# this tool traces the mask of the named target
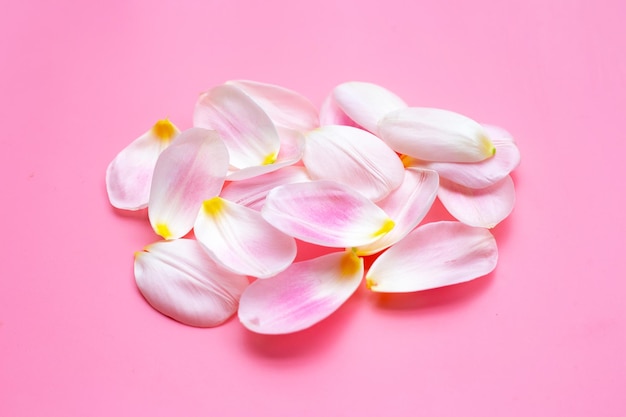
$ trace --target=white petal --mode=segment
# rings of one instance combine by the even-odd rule
[[[520,153],[511,135],[502,129],[496,127],[483,125],[487,133],[496,149],[495,155],[491,158],[475,163],[433,162],[416,160],[410,161],[410,165],[436,170],[440,176],[453,182],[471,188],[485,188],[498,182],[508,175],[519,165],[520,159]]]
[[[119,153],[109,165],[106,172],[106,187],[110,202],[114,207],[127,210],[137,210],[147,207],[149,198],[151,183],[156,162],[161,152],[169,146],[171,142],[180,132],[169,120],[165,119],[159,121],[148,131],[136,139]]]
[[[152,184],[148,210],[150,221],[155,232],[166,239],[173,239],[181,237],[188,233],[192,228],[199,209],[203,201],[219,194],[223,185],[228,165],[228,152],[224,144],[216,132],[200,128],[192,128],[181,133],[175,142],[161,154],[156,165]]]
[[[510,176],[506,176],[504,179],[497,183],[488,187],[480,189],[471,189],[442,179],[438,193],[439,199],[449,212],[458,220],[470,226],[492,228],[502,221],[512,212],[515,201],[515,191],[514,184]]]
[[[135,253],[134,273],[138,288],[149,303],[158,311],[176,320],[189,325],[203,327],[212,327],[221,324],[236,312],[240,296],[248,284],[248,278],[225,271],[213,262],[196,241],[185,239],[170,241],[161,241],[146,247],[144,252]]]
[[[394,244],[402,239],[418,225],[427,214],[437,195],[439,179],[435,171],[410,168],[405,170],[405,178],[402,184],[387,197],[376,203],[395,221],[395,226],[391,231],[372,243],[357,249],[357,254],[362,256],[376,253]]]
[[[404,177],[404,166],[396,153],[377,137],[366,131],[354,127],[334,125],[327,125],[306,133],[305,148],[303,161],[312,178],[330,180],[347,185],[374,201],[379,201],[400,185]]]
[[[378,207],[367,198],[345,186],[331,181],[313,181],[309,182],[288,184],[273,189],[267,196],[262,212],[263,217],[271,224],[283,232],[301,240],[323,246],[345,248],[366,245],[378,239],[394,227],[393,221]]]
[[[220,85],[201,95],[196,105],[194,113],[194,126],[216,130],[223,139],[230,154],[230,164],[237,169],[273,163],[276,159],[280,146],[280,139],[273,123],[265,112],[250,97],[237,87],[230,85]]]
[[[260,211],[265,201],[266,195],[274,188],[281,185],[299,182],[305,182],[311,180],[307,171],[303,166],[288,166],[263,175],[240,181],[234,181],[227,184],[222,191],[221,197],[228,200],[245,206]]]
[[[420,226],[402,240],[380,255],[371,266],[366,276],[368,288],[376,292],[413,292],[465,282],[488,274],[496,267],[498,253],[495,240],[487,229],[471,227],[458,222],[437,222]]]
[[[266,222],[258,211],[242,206],[219,197],[215,197],[204,202],[195,222],[194,231],[196,237],[212,258],[226,268],[236,273],[262,278],[270,277],[287,268],[295,258],[297,250],[295,240],[276,229]]]
[[[236,80],[225,83],[240,89],[253,99],[268,115],[275,125],[286,128],[301,131],[305,131],[313,129],[319,126],[319,119],[317,111],[315,107],[307,98],[296,92],[280,86],[252,81],[242,80]]]
[[[320,109],[320,123],[322,126],[329,125],[342,125],[362,128],[358,124],[351,119],[345,113],[339,106],[335,100],[333,92],[330,93],[324,101]]]
[[[334,98],[338,106],[344,111],[347,116],[359,125],[373,133],[378,133],[378,123],[390,112],[407,107],[407,105],[400,97],[383,87],[372,83],[364,82],[347,82],[337,86],[333,91]]]
[[[311,260],[295,263],[288,269],[275,277],[265,280],[258,280],[249,286],[242,296],[239,311],[239,318],[243,325],[254,332],[266,334],[284,334],[303,330],[319,322],[334,312],[356,291],[363,277],[363,261],[351,252],[329,254]]]
[[[418,107],[401,109],[386,115],[379,125],[378,133],[383,140],[397,152],[419,159],[430,161],[457,162],[476,162],[484,160],[494,155],[495,149],[486,131],[480,124],[465,116],[447,110]]]

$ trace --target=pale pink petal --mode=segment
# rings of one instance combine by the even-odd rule
[[[435,171],[412,168],[407,168],[405,172],[405,178],[402,184],[388,196],[377,203],[395,223],[395,227],[389,232],[371,244],[357,248],[357,254],[361,256],[373,254],[383,250],[401,240],[419,224],[429,211],[437,195],[439,179]]]
[[[305,182],[311,180],[305,167],[301,166],[288,166],[263,175],[240,181],[230,182],[225,186],[220,195],[223,198],[241,205],[260,211],[265,201],[266,195],[274,188],[281,185],[299,182]]]
[[[391,191],[399,186],[404,177],[404,166],[396,153],[377,137],[366,131],[349,126],[327,125],[306,133],[305,148],[303,162],[313,179],[319,179],[332,180],[349,186],[374,201],[378,201],[388,195]]]
[[[212,327],[221,324],[236,312],[241,294],[248,285],[247,277],[226,271],[213,262],[196,241],[187,239],[179,239],[172,241],[163,241],[147,246],[144,251],[135,253],[134,272],[137,286],[148,302],[159,312],[185,324],[201,327]]]
[[[386,115],[379,125],[378,133],[383,140],[397,152],[419,159],[430,161],[457,162],[478,162],[493,156],[496,150],[486,131],[480,124],[465,116],[446,110],[430,108],[420,108],[414,107],[401,109]]]
[[[194,113],[194,126],[217,130],[229,150],[231,166],[237,169],[274,163],[280,149],[280,139],[275,127],[268,116],[257,103],[240,89],[234,86],[225,84],[216,87],[202,94],[197,101]]]
[[[136,139],[121,151],[108,166],[106,172],[106,187],[110,202],[114,207],[127,210],[137,210],[147,207],[149,198],[151,183],[156,162],[161,152],[168,147],[172,140],[181,132],[169,120],[165,119],[159,121],[148,131]]]
[[[213,259],[226,268],[236,273],[262,278],[270,277],[287,268],[295,258],[297,250],[295,240],[291,237],[281,232],[266,222],[258,211],[242,206],[219,197],[215,197],[204,202],[195,222],[194,229],[195,236]]]
[[[345,248],[366,245],[378,239],[394,227],[393,221],[377,206],[364,196],[343,185],[330,181],[320,181],[289,184],[278,187],[269,192],[262,210],[263,217],[271,224],[285,233],[301,240],[323,246]]]
[[[346,82],[335,87],[333,91],[333,95],[337,104],[345,113],[349,118],[359,125],[373,133],[377,134],[378,130],[378,123],[390,112],[407,107],[407,105],[400,97],[383,87],[372,83],[364,82]]]
[[[242,169],[238,169],[231,167],[227,176],[227,180],[232,181],[238,181],[247,179],[262,175],[298,163],[302,158],[304,150],[304,137],[302,133],[296,130],[283,128],[277,128],[280,139],[280,150],[275,160],[266,164],[247,167]]]
[[[250,285],[242,295],[238,315],[243,325],[252,331],[265,334],[282,334],[296,332],[307,328],[323,320],[335,311],[355,292],[363,278],[363,261],[351,252],[329,254],[310,260],[292,264],[287,270],[276,276],[266,280],[259,280]]]
[[[342,125],[362,128],[358,124],[351,119],[339,106],[335,100],[333,92],[331,92],[324,101],[320,109],[320,123],[322,126],[327,125]]]
[[[495,268],[498,255],[496,241],[487,229],[471,227],[458,222],[437,222],[420,226],[402,240],[380,255],[371,266],[366,276],[367,285],[372,291],[393,293],[420,291],[465,282],[486,275]]]
[[[436,162],[432,162],[417,160],[410,160],[409,165],[435,170],[440,174],[440,176],[458,184],[471,188],[483,188],[491,185],[501,180],[514,170],[519,165],[520,159],[520,153],[511,135],[502,129],[496,127],[483,125],[487,133],[496,149],[496,152],[494,156],[483,161],[472,163]]]
[[[319,126],[319,119],[317,111],[315,107],[307,98],[296,92],[280,86],[252,81],[242,80],[233,80],[226,83],[240,89],[254,100],[265,112],[276,125],[282,127],[301,131],[305,131],[313,129]]]
[[[166,239],[174,239],[182,237],[191,230],[202,202],[219,194],[223,185],[228,167],[228,152],[217,132],[200,128],[192,128],[181,133],[175,142],[161,154],[157,162],[154,173],[149,202],[148,213],[151,224],[156,233]]]
[[[488,187],[480,189],[473,189],[456,184],[446,180],[441,180],[438,196],[440,200],[447,210],[458,220],[468,225],[478,227],[492,228],[506,218],[512,212],[515,201],[515,191],[514,184],[510,176],[507,176],[499,182]]]

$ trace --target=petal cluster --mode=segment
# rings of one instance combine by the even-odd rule
[[[489,274],[496,266],[499,251],[490,230],[512,213],[516,191],[510,174],[520,162],[520,153],[511,135],[502,128],[480,123],[464,115],[444,109],[411,106],[395,93],[374,83],[352,81],[335,86],[319,110],[303,95],[281,86],[245,80],[232,80],[201,93],[193,110],[193,126],[182,131],[167,119],[157,121],[148,131],[129,144],[112,161],[106,170],[106,187],[111,205],[121,210],[145,210],[156,241],[135,254],[134,273],[139,290],[154,309],[182,323],[200,327],[216,327],[236,314],[245,328],[257,333],[280,334],[299,331],[319,323],[339,308],[361,287],[372,292],[412,292],[461,283]],[[322,256],[298,261],[298,240],[325,248]],[[422,224],[437,197],[452,218]]]

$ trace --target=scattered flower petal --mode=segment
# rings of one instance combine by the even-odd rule
[[[418,291],[465,282],[488,274],[496,267],[498,254],[495,240],[487,229],[471,227],[458,222],[449,222],[443,221],[420,226],[399,242],[380,255],[371,266],[366,276],[367,287],[372,291],[389,293]]]
[[[319,179],[332,180],[349,186],[374,201],[379,201],[400,185],[404,177],[404,167],[400,159],[393,150],[377,137],[367,131],[347,126],[330,125],[321,127],[310,132],[306,136],[303,162],[313,179]]]
[[[223,185],[228,167],[228,152],[217,132],[200,128],[192,128],[181,133],[175,143],[163,151],[156,164],[149,201],[148,213],[151,225],[156,233],[166,239],[175,239],[186,235],[192,228],[198,212],[203,201],[219,194]]]
[[[244,80],[233,80],[226,83],[240,89],[254,100],[267,114],[276,126],[301,131],[305,131],[313,129],[319,126],[319,117],[316,108],[307,98],[296,92],[280,86],[252,81]]]
[[[280,149],[280,139],[275,126],[268,116],[252,98],[235,86],[223,84],[203,93],[196,104],[194,115],[194,126],[216,130],[224,141],[230,155],[230,164],[233,168],[241,169],[253,166],[268,165],[275,162]]]
[[[515,201],[515,192],[514,183],[509,175],[499,182],[488,187],[480,189],[473,189],[456,184],[442,179],[438,193],[438,197],[446,209],[458,220],[468,225],[478,227],[492,228],[506,218],[512,212]]]
[[[248,285],[248,278],[225,271],[212,261],[196,241],[187,239],[180,239],[172,241],[161,241],[148,246],[143,251],[135,253],[134,273],[138,288],[149,303],[159,312],[187,325],[202,327],[212,327],[221,324],[236,312],[241,294]]]
[[[151,129],[136,139],[121,151],[108,166],[106,172],[106,187],[110,202],[114,207],[127,210],[137,210],[147,207],[149,198],[151,183],[156,162],[161,152],[168,147],[174,138],[180,133],[179,129],[168,120],[164,119],[156,122]]]
[[[289,184],[277,187],[268,193],[262,212],[263,217],[271,224],[285,233],[298,239],[323,246],[345,248],[366,245],[378,239],[394,227],[394,222],[377,206],[364,196],[339,183],[321,180],[309,182]]]
[[[215,197],[204,202],[196,220],[194,228],[195,236],[213,259],[227,269],[236,273],[262,278],[270,277],[287,268],[295,258],[297,249],[295,239],[281,232],[266,222],[258,211],[242,206],[219,197]]]
[[[340,253],[333,253],[310,260],[292,264],[288,269],[273,278],[256,281],[248,287],[242,296],[238,315],[241,323],[251,331],[266,334],[282,334],[295,332],[308,328],[326,318],[335,311],[355,292],[363,278],[363,261],[351,251]]]
[[[419,159],[430,161],[457,162],[477,162],[494,156],[495,148],[486,131],[480,124],[465,116],[451,111],[441,109],[412,107],[398,110],[387,114],[379,125],[378,133],[383,140],[397,152]]]

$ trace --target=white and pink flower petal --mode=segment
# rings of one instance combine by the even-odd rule
[[[266,222],[258,211],[242,206],[219,197],[215,197],[204,202],[195,222],[194,232],[197,239],[215,261],[227,269],[236,273],[262,278],[270,277],[286,269],[295,259],[297,249],[295,239],[281,232]]]
[[[288,269],[274,277],[264,280],[258,280],[250,285],[242,296],[238,313],[241,323],[251,331],[264,334],[283,334],[295,332],[311,327],[333,313],[355,292],[363,278],[363,260],[350,251],[333,253],[310,260],[292,264]]]
[[[278,186],[292,183],[312,181],[305,167],[301,166],[288,166],[278,170],[258,176],[244,180],[229,182],[223,189],[220,196],[225,199],[250,208],[260,211],[265,201],[267,194],[274,188]]]
[[[268,193],[261,213],[268,222],[285,233],[298,239],[323,246],[345,248],[366,245],[378,239],[394,227],[394,223],[383,210],[361,194],[344,185],[331,181],[317,181],[289,184],[277,187]]]
[[[347,126],[327,125],[306,133],[305,148],[303,163],[307,168],[312,178],[330,180],[348,185],[372,200],[377,201],[383,198],[400,185],[404,177],[404,167],[400,159],[395,152],[376,136],[364,130]]]
[[[340,108],[335,99],[332,91],[324,100],[320,109],[320,126],[329,125],[342,125],[363,128],[355,122]]]
[[[438,197],[448,212],[458,220],[470,226],[492,228],[509,216],[513,209],[515,201],[515,188],[511,176],[507,176],[497,183],[482,189],[473,189],[442,179],[438,193]]]
[[[275,126],[269,117],[253,99],[236,86],[224,84],[216,87],[202,94],[197,101],[194,112],[194,126],[216,130],[224,141],[229,152],[231,166],[237,169],[241,169],[254,166],[271,164],[275,162],[280,149],[280,139]]]
[[[156,162],[161,152],[168,147],[174,138],[180,133],[179,129],[168,120],[164,119],[156,122],[153,127],[128,145],[119,153],[107,167],[105,182],[110,203],[115,207],[126,210],[137,210],[147,207],[149,198],[151,183]]]
[[[357,255],[364,256],[379,252],[401,240],[419,224],[429,211],[436,197],[439,183],[439,177],[435,171],[416,168],[407,168],[405,172],[404,182],[388,196],[377,203],[395,222],[395,227],[379,239],[368,245],[357,247]]]
[[[228,152],[223,142],[216,131],[199,128],[191,128],[180,134],[176,141],[161,154],[156,164],[150,194],[148,212],[151,225],[156,233],[166,239],[175,239],[186,235],[192,228],[198,212],[203,201],[219,194],[224,183],[229,161]]]
[[[461,223],[444,221],[420,226],[399,242],[380,255],[371,266],[366,276],[367,287],[374,292],[399,293],[419,291],[461,283],[486,275],[494,269],[497,263],[498,253],[495,239],[487,229],[470,227]]]
[[[485,129],[477,122],[463,115],[450,111],[441,109],[412,107],[398,110],[387,114],[380,123],[378,131],[381,138],[395,151],[421,160],[447,162],[477,162],[494,156],[495,148]]]
[[[265,112],[270,118],[276,126],[302,131],[310,130],[319,126],[319,118],[317,110],[313,104],[304,96],[292,90],[276,85],[245,80],[232,80],[225,84],[237,87],[253,99]]]
[[[495,155],[491,158],[475,163],[433,162],[414,160],[408,160],[410,165],[436,170],[441,177],[469,188],[484,188],[497,183],[513,171],[520,164],[520,153],[513,139],[512,135],[500,128],[492,126],[483,125],[487,133],[496,149]]]
[[[240,296],[249,283],[248,278],[225,270],[218,266],[205,252],[195,240],[179,239],[171,241],[161,241],[148,246],[143,251],[135,253],[134,273],[137,286],[147,301],[159,312],[187,325],[202,327],[212,327],[220,324],[236,313]]]
[[[387,89],[379,85],[367,82],[358,82],[354,81],[344,83],[335,87],[332,93],[337,106],[352,120],[357,124],[375,134],[378,134],[378,123],[389,113],[408,106],[399,96]]]

